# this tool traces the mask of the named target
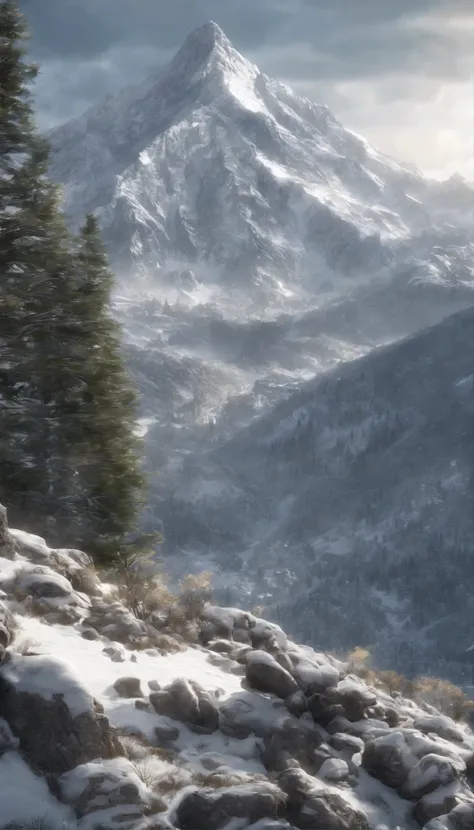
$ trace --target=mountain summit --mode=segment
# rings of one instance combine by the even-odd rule
[[[204,281],[227,285],[245,285],[246,296],[253,302],[255,288],[267,305],[310,296],[324,281],[342,275],[377,273],[392,261],[394,246],[416,234],[441,230],[449,222],[452,228],[454,208],[445,208],[439,189],[416,173],[380,155],[363,140],[344,128],[326,108],[294,94],[288,87],[267,77],[235,50],[216,23],[208,23],[192,32],[169,66],[141,84],[109,97],[83,115],[51,133],[53,178],[65,185],[65,208],[74,223],[87,210],[99,214],[115,269],[160,278],[171,267],[198,269]]]
[[[237,56],[242,60],[241,56],[236,51],[222,29],[213,20],[193,30],[186,39],[183,45],[170,64],[170,70],[176,68],[183,62],[188,68],[193,61],[197,64],[202,63],[213,58],[222,63]]]

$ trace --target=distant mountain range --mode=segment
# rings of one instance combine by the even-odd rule
[[[474,353],[474,190],[458,176],[439,183],[383,155],[339,123],[326,108],[298,96],[242,57],[214,23],[193,31],[169,66],[139,85],[127,89],[51,133],[53,177],[64,185],[64,207],[74,227],[86,210],[99,214],[117,278],[115,312],[125,327],[127,358],[142,395],[141,429],[146,441],[146,463],[153,475],[150,505],[144,518],[147,527],[163,523],[167,553],[176,573],[210,566],[220,589],[231,597],[243,591],[264,605],[294,633],[323,647],[370,646],[406,671],[435,668],[461,680],[467,669],[462,650],[472,643],[473,518],[471,462]]]

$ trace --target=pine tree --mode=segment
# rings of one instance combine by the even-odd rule
[[[134,437],[135,397],[124,368],[120,352],[120,331],[108,312],[112,279],[95,218],[88,216],[78,240],[72,242],[59,209],[57,188],[47,180],[48,148],[36,131],[29,89],[37,69],[24,61],[27,31],[14,0],[0,0],[0,499],[31,531],[46,533],[51,541],[113,551],[128,535],[136,515],[142,483]]]
[[[0,307],[1,385],[2,405],[0,409],[0,496],[23,512],[27,505],[30,512],[41,511],[40,482],[44,480],[45,432],[48,426],[49,407],[42,361],[46,332],[56,316],[55,311],[69,261],[66,231],[59,211],[57,190],[46,178],[48,154],[46,145],[36,132],[29,88],[38,70],[24,61],[27,30],[14,0],[0,2]]]
[[[80,371],[81,399],[69,439],[78,451],[77,468],[80,480],[87,497],[87,538],[83,544],[105,554],[112,551],[131,529],[139,507],[143,481],[138,459],[139,442],[135,436],[137,409],[136,395],[125,370],[120,348],[120,328],[110,315],[110,295],[113,281],[96,219],[88,215],[81,230],[76,257],[76,279],[77,291],[74,299],[73,316],[80,321],[82,363]]]

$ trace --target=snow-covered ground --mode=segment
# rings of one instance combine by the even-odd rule
[[[239,610],[202,605],[195,621],[202,633],[196,641],[184,642],[169,625],[164,639],[164,609],[145,623],[135,618],[115,597],[110,585],[92,578],[85,555],[72,550],[53,551],[39,538],[20,531],[7,532],[4,525],[0,537],[0,636],[6,646],[0,666],[0,830],[173,830],[290,830],[294,828],[353,830],[469,830],[474,813],[474,794],[471,789],[474,766],[474,737],[466,725],[441,715],[429,705],[389,694],[387,688],[367,686],[339,660],[291,642],[279,627]],[[35,726],[24,729],[32,706],[42,711],[52,730],[63,729],[60,719],[83,725],[72,740],[73,752],[80,751],[81,763],[70,762],[69,731],[63,733],[64,747],[52,746],[51,758],[35,745]],[[96,757],[89,743],[91,726],[105,716],[109,737],[104,757]],[[136,643],[146,630],[148,647]]]

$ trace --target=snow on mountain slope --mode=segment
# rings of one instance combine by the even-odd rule
[[[459,681],[470,682],[472,667],[464,652],[470,646],[472,617],[474,511],[472,436],[474,409],[471,378],[474,347],[474,306],[427,330],[318,377],[226,441],[201,441],[200,448],[165,468],[154,486],[172,558],[199,554],[214,569],[227,601],[236,601],[233,584],[248,592],[251,602],[264,603],[280,621],[295,626],[298,636],[329,648],[367,643],[404,671],[449,671]],[[154,442],[153,427],[148,438],[150,447]]]
[[[390,692],[385,676],[373,672],[367,683],[357,674],[362,668],[292,642],[279,627],[242,610],[199,603],[183,629],[184,606],[168,601],[137,619],[111,592],[112,585],[100,582],[84,552],[50,549],[42,539],[20,531],[9,532],[3,507],[0,513],[0,830],[298,830],[330,827],[345,830],[469,830],[474,816],[474,737],[466,721],[471,707],[468,699],[442,682],[435,691],[440,707],[459,718],[455,720],[432,706],[421,686],[408,697]]]
[[[343,128],[325,107],[296,96],[289,88],[268,78],[235,50],[219,27],[211,23],[193,32],[166,70],[139,86],[109,98],[79,118],[52,132],[52,176],[65,185],[65,210],[75,218],[92,209],[101,217],[114,264],[119,271],[157,277],[175,266],[195,265],[199,281],[227,288],[244,283],[267,301],[286,301],[311,292],[333,272],[344,274],[379,270],[392,260],[391,242],[436,226],[440,230],[446,223],[434,183],[378,154],[364,141]]]

